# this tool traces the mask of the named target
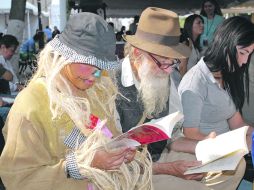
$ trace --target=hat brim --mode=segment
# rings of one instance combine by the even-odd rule
[[[68,61],[74,63],[82,63],[94,66],[104,70],[113,70],[119,67],[119,62],[117,61],[112,61],[99,59],[92,55],[85,55],[85,51],[84,54],[82,54],[77,53],[75,50],[67,46],[59,40],[58,36],[55,37],[55,38],[48,43],[51,47],[61,55]]]
[[[154,43],[150,41],[146,41],[139,38],[134,35],[126,35],[122,37],[133,46],[148,52],[151,53],[161,56],[171,58],[181,59],[189,57],[191,53],[191,49],[187,46],[184,44],[180,43],[174,46],[169,46],[163,45],[156,43]]]

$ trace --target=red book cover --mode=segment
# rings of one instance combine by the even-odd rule
[[[170,138],[164,131],[157,127],[153,125],[145,124],[141,126],[132,130],[128,131],[126,135],[127,137],[137,141],[141,144],[147,144],[160,141],[165,140]]]
[[[180,121],[183,117],[182,113],[178,112],[176,112],[156,120],[152,122],[145,123],[141,125],[135,127],[117,137],[110,142],[110,148],[111,146],[114,148],[124,146],[137,146],[151,143],[169,139],[171,138],[172,132],[176,123]]]

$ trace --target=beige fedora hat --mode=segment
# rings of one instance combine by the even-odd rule
[[[148,7],[142,12],[135,35],[125,35],[124,39],[133,46],[148,52],[158,55],[171,58],[185,58],[189,57],[191,51],[189,47],[179,42],[181,33],[180,32],[180,28],[178,15],[174,12],[165,9],[153,7]]]

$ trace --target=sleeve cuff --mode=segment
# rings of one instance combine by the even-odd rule
[[[87,179],[79,173],[78,167],[75,156],[74,152],[70,152],[70,153],[66,155],[66,163],[65,170],[68,178],[79,179],[77,180]]]

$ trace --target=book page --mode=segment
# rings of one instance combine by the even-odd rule
[[[123,138],[123,139],[115,141],[112,141],[110,142],[105,146],[109,149],[114,149],[124,147],[136,147],[141,145],[140,143],[135,140],[131,139]]]
[[[127,139],[131,139],[136,141],[143,145],[144,144],[148,144],[164,140],[171,138],[171,134],[176,123],[182,119],[183,118],[183,114],[179,112],[176,112],[171,114],[152,122],[145,123],[139,126],[135,127],[131,129],[125,133],[112,140],[114,141],[118,141],[125,138]]]
[[[196,153],[197,160],[202,161],[202,165],[194,167],[189,168],[185,173],[186,174],[209,172],[214,171],[212,172],[227,170],[235,170],[242,157],[249,152],[248,149],[246,139],[246,134],[249,126],[245,126],[240,128],[220,135],[213,139],[208,139],[201,141],[199,141],[196,147],[195,153]]]
[[[189,168],[184,174],[186,175],[188,174],[201,173],[214,171],[213,172],[219,171],[230,170],[235,170],[240,161],[245,154],[246,154],[245,151],[236,151],[236,152],[229,154],[226,156],[209,163],[199,166]]]
[[[248,129],[248,125],[243,127],[239,128],[217,136],[216,138],[212,139],[208,139],[201,141],[199,141],[196,147],[195,152],[198,161],[202,161],[202,164],[208,163],[219,158],[236,151],[241,150],[245,151],[245,153],[248,153],[248,149],[246,141],[246,134]]]
[[[163,131],[169,136],[170,139],[172,135],[172,132],[175,126],[179,121],[183,119],[183,117],[184,117],[182,113],[178,111],[179,112],[175,112],[159,119],[154,119],[153,122],[155,124]]]

